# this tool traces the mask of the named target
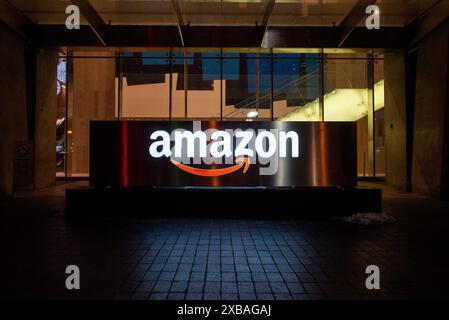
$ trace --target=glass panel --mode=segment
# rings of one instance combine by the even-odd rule
[[[74,52],[73,56],[70,60],[72,73],[70,76],[69,89],[68,123],[67,136],[68,155],[67,160],[67,176],[87,176],[89,172],[89,125],[91,120],[107,120],[115,118],[116,102],[115,96],[116,88],[116,64],[115,53],[95,52],[86,53],[80,52]],[[88,56],[96,56],[96,58],[92,58]],[[105,56],[100,59],[99,56]]]
[[[220,118],[220,97],[221,71],[220,60],[216,53],[188,53],[189,59],[187,60],[188,64],[188,75],[187,86],[188,90],[187,95],[187,102],[188,118]]]
[[[192,25],[224,25],[253,26],[256,21],[259,21],[263,12],[264,0],[185,0],[181,0],[180,2],[184,19]]]
[[[7,0],[10,2],[24,14],[30,18],[33,22],[35,21],[40,24],[65,24],[68,15],[65,13],[67,6],[74,4],[69,0],[32,0],[34,1],[26,0]],[[87,24],[83,16],[81,14],[80,20],[81,24]]]
[[[372,99],[369,98],[368,69],[368,64],[366,59],[337,59],[338,55],[327,55],[324,63],[325,67],[324,80],[324,121],[357,121],[358,165],[358,172],[359,176],[373,176],[373,126]]]
[[[142,53],[123,53],[122,64],[123,71],[122,84],[122,108],[121,117],[126,118],[169,118],[170,69],[169,53],[151,52],[144,52]]]
[[[188,79],[183,76],[188,73],[188,64],[193,62],[193,54],[186,54],[182,52],[175,52],[172,56],[172,67],[173,73],[172,77],[173,81],[172,86],[172,118],[187,118],[188,115],[187,110],[187,96],[185,88],[187,84]]]
[[[169,119],[170,93],[172,95],[172,119],[220,119],[220,105],[223,105],[223,119],[246,120],[271,119],[273,105],[273,117],[281,121],[357,121],[358,165],[358,175],[366,176],[385,176],[383,58],[381,54],[376,53],[374,57],[374,67],[366,52],[328,52],[324,57],[324,78],[321,79],[320,54],[313,51],[278,50],[272,55],[263,51],[226,48],[220,61],[220,50],[195,48],[186,53],[181,49],[174,49],[171,58],[168,49],[149,52],[122,52],[120,60],[122,69],[118,68],[116,54],[111,52],[76,52],[67,58],[67,65],[62,55],[58,70],[58,106],[56,142],[57,148],[57,170],[61,176],[66,171],[69,176],[88,174],[88,137],[89,121],[95,119],[115,119],[118,114],[118,98],[122,99],[121,118],[138,118]],[[64,70],[67,70],[68,91],[65,86]],[[321,105],[320,96],[321,89],[324,93]],[[119,82],[119,69],[123,77]],[[121,81],[122,91],[117,90]]]
[[[65,57],[61,57],[58,64],[57,69],[57,106],[56,129],[56,176],[65,176],[65,165],[66,143],[66,128],[67,120],[66,122],[67,89],[66,81],[67,79],[66,75],[67,69],[67,61]]]
[[[385,149],[384,128],[385,128],[384,113],[384,62],[381,55],[375,59],[374,63],[374,96],[375,114],[374,119],[375,123],[374,125],[375,147],[375,171],[376,177],[385,177],[386,172],[385,169]]]
[[[285,54],[275,54],[274,57],[273,77],[274,117],[281,121],[321,121],[320,102],[320,65],[319,54],[305,54],[287,53]]]
[[[381,26],[401,26],[407,25],[415,20],[419,16],[425,12],[438,2],[438,0],[423,0],[415,1],[393,0],[378,0],[375,4],[379,6],[381,17]]]
[[[367,49],[361,48],[363,49],[343,48],[323,48],[323,52],[328,58],[339,59],[351,59],[349,60],[357,59],[361,59],[366,60],[368,55],[368,54],[372,52],[372,49]]]
[[[223,58],[223,118],[239,119],[251,121],[257,119],[271,119],[271,57],[269,54],[249,53],[224,53]]]
[[[320,1],[316,0],[278,0],[275,3],[270,19],[270,25],[281,26],[293,26],[303,25],[307,26],[324,25],[330,26],[339,24],[358,0],[324,0]]]
[[[174,13],[171,1],[167,0],[112,0],[108,1],[102,0],[89,0],[104,21],[109,22],[114,25],[176,25],[177,21],[176,15]],[[55,2],[60,0],[51,0]]]

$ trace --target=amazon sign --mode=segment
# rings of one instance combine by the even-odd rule
[[[260,186],[283,187],[318,186],[351,186],[356,184],[356,123],[346,123],[257,121],[253,122],[207,121],[92,121],[90,131],[90,181],[92,186],[131,187],[141,187],[164,186],[170,187],[201,186]]]

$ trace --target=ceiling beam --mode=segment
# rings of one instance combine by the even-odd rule
[[[107,46],[116,47],[181,47],[182,45],[179,39],[178,31],[176,26],[152,26],[130,25],[112,25],[109,30],[110,34],[110,40]],[[38,47],[104,47],[98,42],[98,38],[92,32],[89,26],[83,24],[79,30],[69,30],[63,25],[37,25],[28,32]]]
[[[8,1],[4,0],[0,0],[0,20],[10,27],[12,30],[25,39],[29,42],[29,38],[27,34],[27,28],[35,23],[30,19],[22,12],[14,6]]]
[[[358,0],[352,8],[346,15],[338,26],[341,31],[340,39],[338,47],[344,46],[343,45],[346,40],[351,34],[361,20],[365,17],[366,13],[366,8],[369,6],[374,4],[377,0]]]
[[[260,39],[264,30],[260,27],[192,26],[184,29],[185,47],[233,47],[256,48],[260,47]],[[268,26],[266,33],[266,40],[263,48],[337,48],[339,37],[339,29],[334,27],[312,27],[308,26],[296,27],[280,27]],[[178,47],[182,46],[176,26],[112,25],[110,29],[111,38],[108,46],[115,47]],[[364,27],[356,27],[344,43],[344,48],[377,48],[400,49],[407,48],[411,38],[406,27],[385,27],[378,30],[369,30]],[[38,47],[57,46],[61,47],[82,46],[99,47],[97,39],[92,33],[88,26],[81,26],[81,30],[69,30],[63,25],[36,25],[33,29],[34,41]]]
[[[449,0],[440,0],[426,11],[422,16],[418,18],[409,25],[408,28],[413,31],[414,35],[410,43],[410,46],[414,46],[425,37],[433,30],[449,18]]]
[[[90,27],[96,36],[98,40],[103,46],[107,46],[108,38],[108,27],[103,20],[99,14],[88,0],[70,0],[73,4],[79,7],[81,13],[88,22]]]
[[[277,27],[271,26],[268,28],[266,41],[263,48],[339,48],[339,37],[340,33],[338,28],[332,27]],[[362,48],[395,49],[405,49],[410,39],[410,36],[405,27],[385,27],[378,30],[369,30],[364,27],[356,27],[347,38],[341,48]]]
[[[249,47],[253,48],[260,47],[260,43],[263,32],[262,27],[228,26],[187,26],[184,30],[184,39],[186,47]]]
[[[182,45],[183,47],[185,43],[184,42],[183,29],[185,25],[184,20],[182,14],[181,4],[180,4],[179,0],[171,0],[172,7],[177,19],[177,24],[179,35]]]
[[[275,0],[265,0],[264,3],[263,15],[259,25],[263,28],[264,31],[262,37],[261,42],[260,40],[261,45],[259,46],[263,46],[263,42],[265,38],[269,20],[273,9],[274,8]]]
[[[271,15],[275,2],[275,0],[265,0],[264,3],[264,11],[261,22],[260,21],[260,26],[265,27],[269,26],[268,25],[269,19]]]

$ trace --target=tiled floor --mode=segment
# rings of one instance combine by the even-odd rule
[[[344,224],[334,221],[176,220],[111,220],[74,226],[67,225],[62,215],[63,201],[62,193],[64,185],[54,189],[0,202],[1,220],[0,248],[2,253],[0,295],[8,298],[109,299],[243,299],[388,299],[449,297],[449,249],[449,204],[412,195],[401,194],[385,188],[384,205],[387,212],[397,218],[399,222],[387,226],[367,227]],[[365,267],[372,264],[379,265],[381,273],[381,290],[372,292],[365,289]],[[79,266],[81,273],[81,290],[71,291],[65,289],[65,267],[72,264]]]

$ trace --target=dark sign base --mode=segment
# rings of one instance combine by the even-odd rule
[[[71,219],[98,217],[134,217],[157,218],[222,218],[281,219],[326,218],[349,215],[361,212],[382,212],[382,198],[380,189],[342,188],[335,187],[317,188],[276,188],[254,187],[223,187],[217,188],[199,187],[165,188],[155,187],[153,188],[79,188],[66,190],[66,218]]]

